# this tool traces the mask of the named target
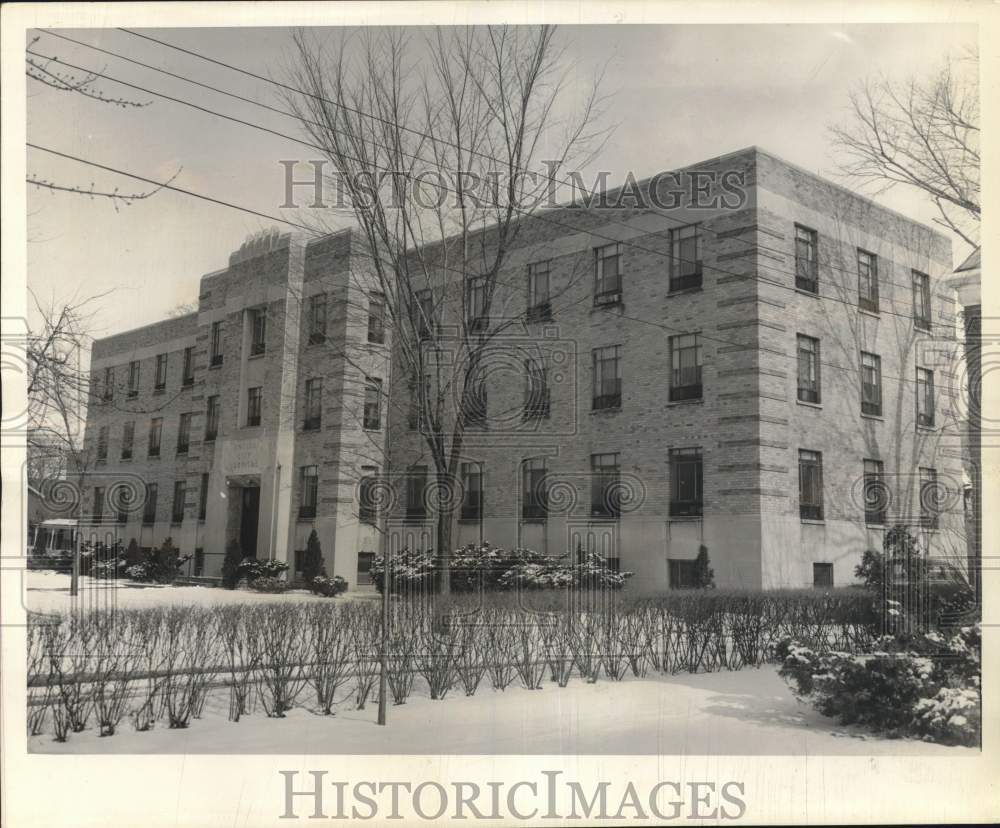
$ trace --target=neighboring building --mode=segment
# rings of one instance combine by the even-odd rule
[[[887,525],[905,522],[938,554],[949,554],[961,532],[961,463],[937,450],[953,421],[949,375],[951,305],[939,288],[950,269],[951,247],[945,236],[753,147],[648,181],[665,209],[566,208],[524,221],[500,277],[485,326],[504,321],[482,381],[483,419],[467,432],[456,545],[483,539],[558,554],[589,546],[635,574],[633,590],[686,586],[700,545],[707,547],[719,586],[775,587],[849,584],[864,548],[880,548]],[[346,231],[305,244],[288,236],[269,236],[234,253],[226,270],[203,277],[198,313],[95,342],[92,371],[96,382],[113,388],[109,400],[88,412],[87,445],[103,455],[106,480],[130,471],[156,486],[155,514],[125,514],[122,534],[149,546],[170,535],[183,552],[195,552],[198,573],[218,574],[226,541],[239,540],[246,554],[292,560],[315,526],[330,570],[357,584],[382,539],[430,548],[434,536],[433,467],[409,399],[417,383],[389,359],[392,325],[365,275],[363,241]],[[700,203],[670,206],[670,194],[694,169],[706,184]],[[395,484],[396,505],[379,512],[358,493],[382,480]],[[434,322],[444,328],[475,308],[444,305]],[[102,504],[91,483],[83,505]]]

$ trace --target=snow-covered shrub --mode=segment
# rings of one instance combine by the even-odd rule
[[[913,730],[925,740],[946,744],[976,746],[980,743],[981,725],[981,695],[978,688],[957,688],[948,687],[940,689],[934,698],[921,698],[914,707]]]
[[[254,578],[248,582],[249,588],[256,592],[280,594],[286,592],[290,587],[288,582],[279,578],[265,575]]]
[[[308,589],[315,594],[327,597],[334,597],[344,592],[348,589],[348,582],[342,576],[336,575],[332,576],[318,575],[308,582]]]
[[[169,584],[174,582],[179,574],[182,567],[190,559],[191,555],[180,555],[177,548],[172,544],[172,539],[168,536],[159,549],[155,548],[141,555],[140,561],[130,566],[125,566],[124,571],[125,576],[135,581]]]

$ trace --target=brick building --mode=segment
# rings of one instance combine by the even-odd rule
[[[847,584],[864,548],[880,548],[886,526],[906,522],[937,555],[963,550],[960,457],[945,449],[952,432],[953,302],[939,284],[952,265],[946,237],[753,147],[637,184],[642,209],[616,204],[555,210],[523,222],[484,314],[472,273],[461,302],[442,301],[433,311],[434,336],[459,328],[463,312],[495,336],[481,369],[482,417],[467,430],[459,476],[456,545],[481,539],[559,554],[589,546],[635,574],[633,590],[686,585],[699,547],[707,547],[718,584],[766,587]],[[92,367],[97,402],[88,413],[87,447],[103,457],[85,486],[84,505],[147,547],[170,535],[183,552],[197,552],[196,572],[216,574],[227,541],[237,540],[245,553],[291,561],[315,527],[330,571],[357,583],[381,543],[433,546],[435,476],[411,397],[421,382],[403,369],[393,322],[366,272],[362,240],[346,231],[310,242],[272,234],[245,244],[224,270],[203,277],[198,312],[95,342]],[[116,479],[128,474],[157,488],[142,509],[115,514],[104,504]],[[442,271],[443,295],[462,277]]]

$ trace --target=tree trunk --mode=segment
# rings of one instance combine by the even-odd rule
[[[450,595],[450,562],[452,546],[452,535],[455,507],[450,486],[441,484],[438,489],[437,546],[437,556],[439,564],[439,592],[443,595]]]

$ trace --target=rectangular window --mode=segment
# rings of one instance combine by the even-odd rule
[[[157,499],[158,487],[156,483],[148,483],[145,487],[145,500],[143,508],[143,523],[148,525],[155,523],[157,510]]]
[[[162,418],[152,418],[150,421],[147,457],[159,457],[160,453],[161,438],[162,432]]]
[[[99,523],[103,522],[104,510],[105,491],[104,487],[95,487],[93,491],[93,523]]]
[[[223,364],[223,341],[222,343],[224,321],[217,321],[212,323],[211,330],[210,357],[210,365],[214,367]]]
[[[179,480],[174,482],[174,488],[171,519],[172,523],[178,524],[183,522],[186,505],[186,481]]]
[[[114,367],[109,367],[104,369],[103,394],[103,401],[109,401],[113,400],[114,392]]]
[[[321,428],[322,418],[322,378],[313,378],[305,381],[304,417],[303,430],[315,430]]]
[[[669,585],[671,589],[692,589],[698,587],[698,577],[696,560],[692,559],[669,559]]]
[[[620,478],[619,455],[615,453],[591,454],[591,515],[610,518],[618,518],[620,514],[620,497],[619,482]]]
[[[865,352],[861,352],[861,408],[862,414],[881,417],[882,409],[881,361],[880,356]]]
[[[857,252],[857,260],[859,303],[859,308],[878,314],[879,306],[879,297],[877,256],[859,248]]]
[[[425,494],[427,483],[427,466],[414,466],[409,469],[406,478],[406,517],[410,520],[423,520],[426,516]]]
[[[204,573],[204,551],[203,547],[197,547],[194,552],[193,571],[194,576],[202,576]]]
[[[797,334],[797,397],[800,401],[819,404],[821,400],[820,343],[818,339],[804,335]]]
[[[308,328],[308,345],[323,344],[326,340],[327,320],[327,297],[325,293],[321,293],[309,297],[307,316]]]
[[[205,441],[213,441],[217,438],[218,434],[220,415],[220,398],[217,394],[207,398]]]
[[[182,387],[191,387],[194,383],[193,347],[185,347],[183,354],[183,362]]]
[[[414,323],[420,339],[425,339],[431,336],[436,330],[437,324],[435,306],[433,294],[430,289],[423,289],[415,293],[416,300],[414,309],[415,317]]]
[[[488,328],[489,321],[487,315],[487,283],[485,277],[476,277],[466,280],[466,320],[468,328],[474,332],[483,331]]]
[[[190,436],[192,417],[192,413],[181,413],[179,420],[178,436],[176,454],[184,454],[188,453],[190,441]]]
[[[915,327],[928,332],[931,325],[931,300],[929,275],[915,270],[911,272],[912,280],[913,314]]]
[[[253,387],[247,389],[247,405],[246,426],[251,427],[261,425],[262,401],[262,387]]]
[[[698,225],[690,225],[685,227],[670,229],[671,256],[670,261],[670,291],[677,291],[702,286],[702,236]]]
[[[546,460],[542,458],[534,458],[523,461],[522,468],[522,519],[534,521],[547,519],[548,511],[548,490],[546,478]]]
[[[385,295],[379,292],[372,292],[369,298],[368,326],[367,337],[369,343],[378,344],[384,344],[385,338]]]
[[[941,494],[938,488],[936,468],[919,468],[920,488],[920,505],[921,523],[924,529],[938,529],[939,523],[939,502]]]
[[[377,524],[379,495],[378,488],[378,468],[371,466],[363,466],[361,479],[359,485],[359,522],[366,524],[373,525]]]
[[[882,461],[871,459],[865,459],[863,464],[864,498],[866,524],[879,526],[885,525],[887,512],[889,493],[885,483]]]
[[[524,362],[526,383],[523,420],[548,417],[550,413],[550,396],[547,378],[547,366],[542,360],[528,357]]]
[[[315,518],[317,509],[318,495],[318,466],[314,465],[301,466],[300,475],[300,495],[299,518],[306,519]]]
[[[675,401],[699,399],[703,396],[702,377],[702,347],[699,334],[685,334],[670,337],[671,364],[672,368],[671,377],[670,400]]]
[[[671,493],[670,516],[703,516],[703,461],[700,447],[670,450],[671,474]]]
[[[460,470],[463,489],[463,497],[461,507],[461,519],[466,520],[479,520],[482,516],[483,494],[483,479],[482,464],[473,462],[461,464]]]
[[[800,519],[805,520],[823,520],[822,453],[808,450],[799,450],[799,485]]]
[[[109,426],[106,425],[99,427],[97,445],[97,460],[101,461],[106,460],[108,452],[109,430]]]
[[[249,310],[248,313],[251,326],[251,333],[250,356],[264,354],[266,347],[267,312],[266,308],[255,308]]]
[[[133,398],[138,397],[140,377],[140,363],[138,360],[130,361],[129,368],[128,390],[127,394],[129,398]]]
[[[620,408],[622,391],[620,346],[611,346],[592,350],[593,389],[592,408],[598,410]]]
[[[935,399],[934,374],[932,370],[917,367],[916,372],[917,426],[933,427],[935,422]]]
[[[528,265],[528,291],[527,318],[528,322],[537,321],[546,321],[551,320],[550,279],[550,261],[533,263]]]
[[[795,224],[795,233],[796,288],[818,295],[818,273],[817,234],[814,230]]]
[[[205,520],[207,515],[207,507],[209,488],[209,473],[205,472],[201,474],[199,497],[198,520]]]
[[[834,585],[833,572],[833,563],[813,563],[813,588],[832,588]]]
[[[162,391],[166,386],[168,354],[161,354],[156,357],[155,369],[154,386],[154,391]]]
[[[135,425],[135,421],[130,421],[123,424],[123,431],[121,455],[121,459],[129,459],[132,457],[134,441]]]
[[[381,427],[381,407],[382,379],[366,377],[363,417],[363,429],[378,431]]]
[[[622,298],[622,246],[620,242],[595,248],[595,279],[594,306],[619,303]]]

